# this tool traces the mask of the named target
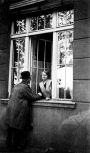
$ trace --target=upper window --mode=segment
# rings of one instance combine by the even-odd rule
[[[42,15],[31,17],[31,29],[32,31],[37,30],[45,29],[48,28],[52,28],[52,14],[44,14],[46,15]]]
[[[12,22],[12,31],[11,40],[10,61],[10,65],[9,86],[9,94],[11,91],[12,87],[16,84],[21,81],[20,74],[23,70],[29,70],[31,74],[31,85],[33,92],[33,93],[37,93],[38,91],[39,86],[38,86],[42,79],[41,76],[43,70],[47,70],[50,72],[50,76],[52,80],[52,98],[55,99],[72,99],[73,97],[73,45],[74,29],[73,31],[74,23],[74,11],[73,9],[71,10],[59,11],[46,14],[42,14],[34,16],[27,16],[27,18],[24,18],[18,19]]]
[[[74,23],[74,10],[68,10],[70,11],[66,11],[58,12],[58,26],[61,26],[59,27],[70,25]]]
[[[24,19],[19,19],[15,21],[14,24],[14,33],[17,34],[25,33],[26,31],[26,20]]]

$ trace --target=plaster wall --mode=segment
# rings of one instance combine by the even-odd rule
[[[90,137],[89,139],[90,133],[90,104],[87,104],[77,103],[75,109],[59,108],[54,108],[39,106],[33,106],[33,129],[30,135],[30,140],[29,138],[30,146],[30,147],[34,147],[44,149],[52,148],[57,151],[60,152],[64,153],[68,152],[79,153],[89,153],[90,151]]]
[[[0,98],[7,98],[8,96],[8,84],[9,68],[9,64],[10,48],[10,18],[9,14],[8,5],[7,6],[2,4],[0,1]]]

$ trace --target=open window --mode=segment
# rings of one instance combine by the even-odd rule
[[[50,73],[50,77],[52,80],[52,99],[62,99],[64,100],[73,99],[73,49],[74,29],[73,31],[74,23],[74,11],[75,10],[72,9],[68,10],[63,10],[65,11],[58,10],[55,12],[48,13],[36,15],[32,16],[32,15],[25,18],[19,18],[12,22],[11,39],[10,61],[9,78],[9,96],[11,91],[11,90],[14,85],[21,81],[20,74],[23,70],[27,70],[30,71],[31,75],[31,87],[33,91],[33,93],[37,93],[38,91],[38,86],[40,81],[41,83],[41,74],[43,70],[48,70]]]
[[[31,84],[33,92],[36,93],[38,92],[38,88],[39,82],[43,81],[41,79],[41,77],[42,71],[45,70],[49,71],[50,75],[51,78],[51,73],[52,57],[52,34],[44,34],[40,35],[31,37],[31,62],[30,66],[31,64],[30,70],[32,77]]]

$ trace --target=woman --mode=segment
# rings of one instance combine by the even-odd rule
[[[48,100],[52,97],[51,96],[52,82],[50,78],[49,80],[49,72],[47,71],[43,71],[42,74],[42,82],[39,83],[39,91],[42,95],[42,99],[43,98],[47,100]]]

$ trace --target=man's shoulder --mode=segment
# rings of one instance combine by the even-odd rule
[[[19,90],[24,90],[28,88],[28,85],[25,84],[21,82],[22,83],[20,83],[16,85],[15,85],[14,89]]]

